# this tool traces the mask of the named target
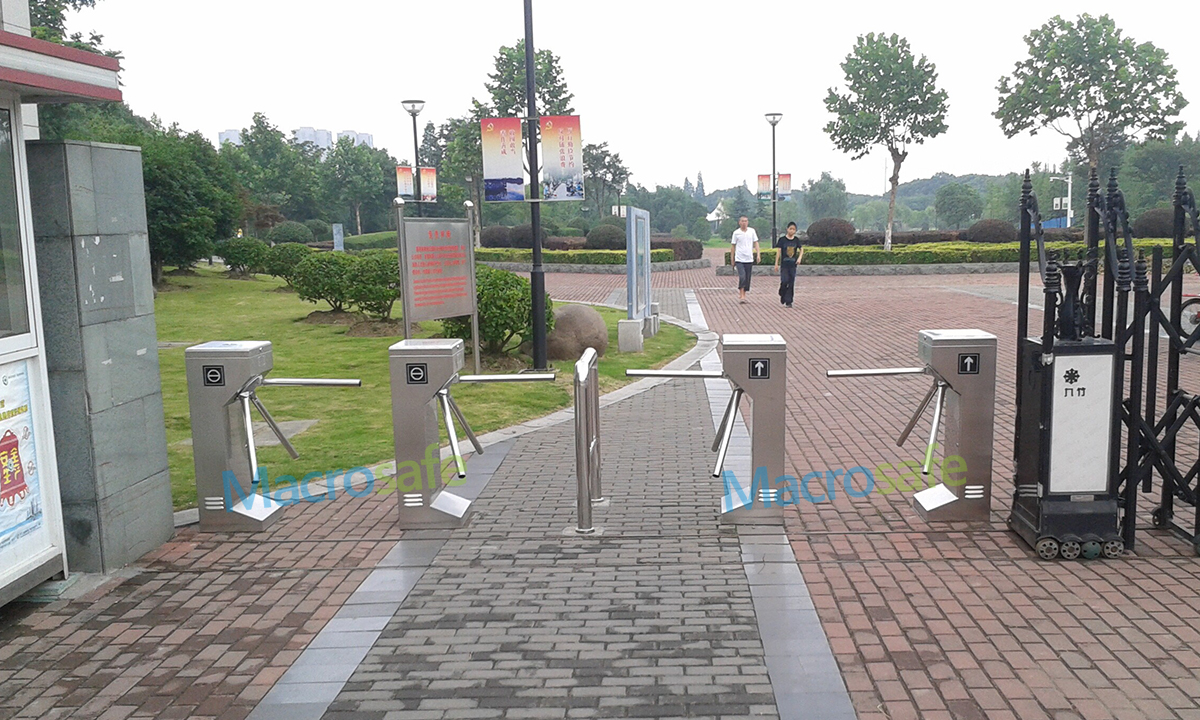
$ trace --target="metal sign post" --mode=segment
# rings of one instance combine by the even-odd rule
[[[471,316],[475,372],[480,372],[479,326],[474,254],[475,243],[471,216],[475,209],[470,200],[464,203],[468,219],[404,218],[404,200],[399,197],[395,200],[404,331],[404,339],[411,339],[411,323],[465,316]]]

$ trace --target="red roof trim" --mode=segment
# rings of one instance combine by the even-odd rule
[[[87,65],[111,71],[119,71],[120,67],[118,59],[51,42],[0,30],[0,45],[22,49],[38,54],[56,57],[68,61]]]
[[[8,68],[0,68],[0,83],[7,83],[79,97],[112,102],[122,102],[122,94],[119,88],[107,88],[75,81],[66,80]]]

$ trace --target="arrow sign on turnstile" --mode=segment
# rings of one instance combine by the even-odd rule
[[[958,374],[979,374],[980,370],[980,354],[976,353],[964,353],[959,355],[958,370]]]
[[[770,359],[761,359],[751,358],[749,361],[749,379],[770,379]]]

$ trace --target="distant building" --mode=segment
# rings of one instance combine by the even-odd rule
[[[308,142],[323,150],[327,150],[331,148],[333,144],[333,136],[331,131],[322,129],[315,129],[311,127],[303,127],[293,131],[294,139],[299,142]]]
[[[356,145],[366,145],[367,147],[374,148],[373,141],[373,135],[368,133],[358,133],[355,131],[350,130],[339,132],[337,136],[338,140],[345,138],[349,138],[353,140]]]
[[[219,139],[218,146],[224,145],[226,143],[232,143],[233,145],[240,146],[242,145],[240,130],[231,129],[219,133],[218,138]]]

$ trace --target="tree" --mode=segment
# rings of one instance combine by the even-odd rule
[[[1194,185],[1200,174],[1200,142],[1185,134],[1177,139],[1151,140],[1129,146],[1121,163],[1120,182],[1130,214],[1135,217],[1152,208],[1169,205],[1174,192],[1175,178],[1181,166],[1190,183]]]
[[[1047,126],[1069,139],[1068,152],[1087,160],[1088,167],[1098,170],[1102,154],[1141,133],[1150,138],[1161,138],[1177,131],[1183,123],[1172,121],[1188,103],[1177,90],[1176,71],[1167,61],[1167,53],[1150,43],[1138,44],[1124,35],[1106,14],[1096,18],[1083,13],[1073,23],[1056,16],[1025,37],[1030,56],[1016,65],[1013,75],[999,79],[999,108],[994,114],[1007,138],[1028,130],[1032,135]]]
[[[256,202],[278,206],[285,217],[292,219],[308,219],[321,216],[319,167],[321,160],[320,152],[309,143],[297,143],[289,139],[261,113],[254,113],[250,127],[242,130],[242,147],[226,143],[221,149],[238,172],[240,181],[248,188]]]
[[[526,90],[525,53],[524,39],[520,39],[513,47],[502,46],[494,60],[494,72],[490,73],[485,86],[491,97],[491,106],[497,115],[503,117],[524,117],[528,112]],[[560,63],[560,58],[547,49],[535,51],[535,73],[537,96],[536,104],[539,115],[569,115],[574,113],[571,103],[573,96],[567,88]]]
[[[699,201],[703,202],[706,196],[701,172],[697,172],[697,180],[694,197]]]
[[[695,190],[689,178],[685,177],[685,180],[683,186],[683,191],[690,197],[695,197]]]
[[[606,214],[609,204],[604,200],[611,195],[614,199],[629,181],[631,174],[621,159],[619,154],[610,152],[606,143],[584,145],[583,150],[586,192],[596,200],[600,215]]]
[[[440,173],[442,165],[443,150],[441,137],[432,121],[427,123],[424,129],[420,149],[419,166],[436,168]]]
[[[329,197],[336,198],[341,205],[352,209],[358,235],[363,233],[361,210],[363,204],[374,195],[386,194],[389,175],[383,174],[370,149],[364,145],[357,145],[350,137],[342,137],[331,149],[323,166]]]
[[[984,205],[982,197],[974,188],[964,184],[954,182],[942,186],[937,192],[935,198],[935,207],[938,218],[944,225],[952,225],[957,229],[964,223],[982,214]]]
[[[814,221],[828,217],[845,218],[847,205],[847,195],[844,180],[833,178],[830,172],[823,171],[818,180],[810,180],[803,186],[804,202],[810,217]]]
[[[836,117],[824,127],[837,148],[859,160],[878,145],[887,149],[894,164],[890,178],[889,209],[884,248],[890,250],[900,169],[912,144],[919,144],[946,131],[947,94],[936,86],[937,74],[935,66],[922,55],[919,59],[914,56],[907,40],[895,34],[888,36],[871,33],[860,37],[841,66],[845,74],[847,90],[843,95],[831,88],[825,100],[826,107]]]

